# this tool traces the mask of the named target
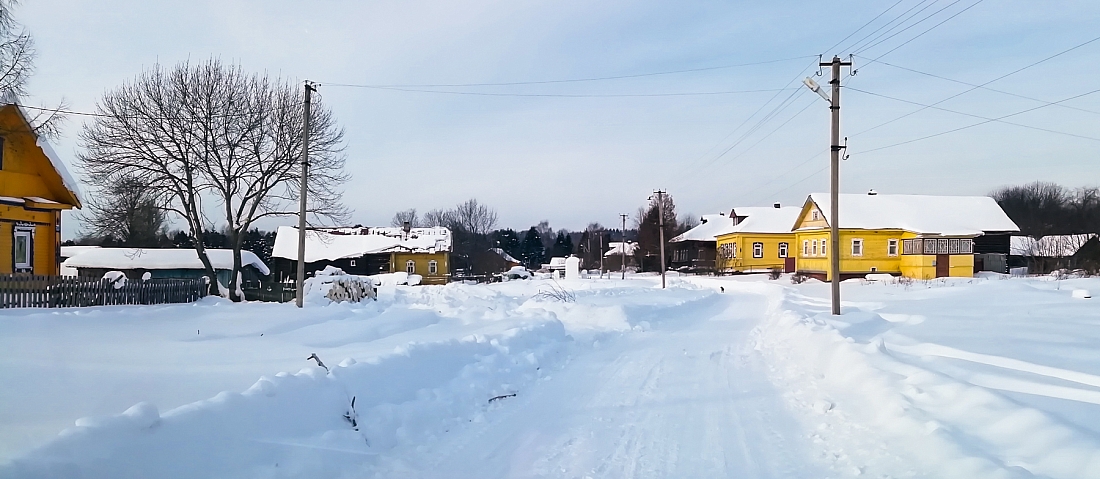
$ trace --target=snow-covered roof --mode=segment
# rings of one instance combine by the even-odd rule
[[[407,236],[401,227],[357,227],[319,230],[310,230],[306,232],[306,241],[305,262],[310,262],[348,258],[357,258],[367,254],[375,254],[397,252],[433,253],[451,251],[452,239],[450,230],[444,227],[412,228]],[[298,229],[290,226],[280,226],[277,231],[272,257],[298,260]]]
[[[1018,227],[991,197],[983,196],[955,196],[860,194],[839,194],[840,210],[839,227],[855,229],[898,229],[924,234],[961,235],[978,235],[988,232],[1012,232],[1019,231]],[[807,198],[818,207],[826,219],[830,217],[830,203],[828,194],[814,193]]]
[[[1069,257],[1075,255],[1080,248],[1086,243],[1097,236],[1096,234],[1077,234],[1075,235],[1050,235],[1042,237],[1037,240],[1029,236],[1011,236],[1010,255],[1041,257]]]
[[[628,256],[634,255],[637,247],[637,244],[633,242],[626,242],[624,247],[624,242],[609,242],[608,245],[610,249],[604,254],[604,257],[617,256],[624,254]]]
[[[719,232],[732,226],[733,221],[728,217],[723,214],[702,215],[701,223],[693,228],[671,239],[670,242],[694,241],[715,241],[716,237]]]
[[[733,209],[733,214],[739,218],[745,218],[736,224],[719,231],[717,235],[724,235],[734,233],[791,233],[795,223],[800,215],[802,207],[782,207],[778,208],[772,207],[742,207]]]
[[[566,265],[566,257],[552,257],[548,264],[551,269],[564,269]]]
[[[74,206],[80,207],[82,202],[82,193],[77,183],[68,170],[65,164],[46,139],[40,135],[35,134],[36,144],[48,159],[61,178],[63,185],[73,196],[76,200],[78,204]],[[30,120],[33,116],[28,114],[26,110],[20,105],[17,97],[13,93],[9,92],[0,97],[0,103],[15,106],[17,110],[27,124],[28,128],[31,127]]]
[[[70,258],[84,252],[91,250],[100,249],[100,246],[84,246],[79,245],[75,246],[60,246],[60,256],[66,258]]]
[[[95,248],[83,251],[65,260],[61,265],[72,268],[105,268],[114,270],[143,269],[157,270],[164,269],[204,269],[195,249],[118,248]],[[233,269],[233,255],[231,249],[206,249],[206,253],[214,269]],[[251,265],[264,275],[270,274],[269,268],[251,251],[241,251],[242,265]]]
[[[501,248],[490,248],[490,250],[499,255],[503,259],[508,262],[521,263],[520,261],[510,255]]]

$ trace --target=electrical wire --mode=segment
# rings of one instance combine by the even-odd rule
[[[860,31],[864,29],[905,0],[898,0],[898,1],[855,30],[851,33],[827,49],[821,54],[823,56],[853,36]]]
[[[921,2],[906,10],[893,19],[874,30],[848,46],[842,51],[854,51],[856,47],[866,43],[866,41],[873,36],[877,39],[882,35],[874,36],[886,28],[892,29],[895,28],[894,23],[901,19],[910,12],[915,9],[928,2],[930,0],[922,0]]]
[[[607,76],[569,79],[541,80],[508,82],[457,83],[423,84],[356,84],[319,82],[326,86],[377,89],[419,88],[464,87],[507,86],[549,84],[602,81],[637,78],[653,76],[699,72],[784,62],[815,57],[814,54],[780,59],[698,68],[652,72],[626,75]]]
[[[1080,48],[1100,40],[1100,36],[1094,38],[1054,54],[1015,70],[978,85],[972,87],[966,90],[943,99],[932,104],[918,109],[911,112],[859,132],[852,136],[860,135],[903,119],[932,107],[943,103],[1003,79],[1021,72],[1053,59]]]
[[[1100,141],[1100,138],[1081,135],[1055,130],[1023,124],[1005,121],[997,118],[992,118],[924,104],[917,102],[868,91],[852,87],[848,87],[849,90],[861,93],[904,103],[920,106],[937,110],[961,115],[1020,127],[1051,133],[1098,141]],[[1041,107],[1057,105],[1057,103],[1052,102]],[[1090,94],[1100,90],[1096,90],[1085,95]]]
[[[868,45],[853,53],[853,54],[871,49],[891,39],[928,20],[947,9],[961,2],[961,0],[956,0],[944,7],[926,16],[915,22],[911,23],[904,28],[888,36]],[[929,5],[930,8],[933,5]]]
[[[974,3],[959,11],[915,36],[880,55],[876,59],[876,60],[885,56],[921,37],[938,27],[976,6],[985,0],[976,0]]]
[[[632,94],[562,94],[550,93],[546,94],[526,93],[481,92],[446,90],[435,90],[388,87],[365,87],[375,89],[393,91],[458,95],[500,97],[532,97],[555,98],[608,98],[631,97],[665,97],[688,96],[707,96],[733,94],[775,92],[797,90],[797,88],[740,90],[702,92],[679,92]],[[339,86],[330,84],[322,84],[322,86]]]
[[[1011,114],[989,119],[969,125],[952,129],[918,138],[858,152],[857,154],[864,154],[891,148],[924,140],[967,129],[994,122],[1047,107],[1052,105],[1043,105],[1016,112]],[[1063,99],[1053,103],[1059,103],[1072,100],[1100,92],[1100,88],[1088,92]],[[1100,138],[1082,137],[1089,139],[1100,141]]]

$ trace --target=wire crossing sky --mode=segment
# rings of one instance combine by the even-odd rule
[[[79,151],[79,132],[103,94],[152,67],[215,57],[295,82],[317,80],[319,101],[332,108],[346,132],[349,174],[345,197],[357,224],[387,224],[396,210],[445,208],[472,197],[499,210],[500,226],[524,229],[546,218],[554,228],[578,229],[593,221],[614,226],[620,213],[633,213],[655,188],[668,189],[680,213],[713,213],[740,206],[801,203],[807,194],[827,189],[828,107],[799,83],[804,76],[818,74],[818,56],[854,54],[855,74],[844,79],[842,129],[852,157],[842,163],[841,191],[981,195],[1001,185],[1043,180],[1074,186],[1100,183],[1097,84],[1100,52],[1094,26],[1100,23],[1100,4],[1092,0],[1062,1],[1057,7],[1023,0],[930,0],[854,1],[824,9],[819,2],[464,1],[459,2],[327,0],[323,2],[257,1],[154,2],[105,0],[25,2],[14,13],[35,38],[38,54],[27,106],[50,107],[62,102],[71,113],[55,148],[71,163]],[[65,237],[75,236],[78,224],[67,218]],[[291,217],[263,227],[293,223]]]

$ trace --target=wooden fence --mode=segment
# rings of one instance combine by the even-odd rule
[[[90,280],[73,277],[16,274],[12,275],[0,275],[0,308],[38,307],[42,308],[114,305],[183,303],[193,302],[205,296],[208,290],[206,279],[168,279],[130,280],[123,284],[117,284],[109,280]]]
[[[296,285],[292,283],[271,282],[249,281],[243,281],[241,287],[246,300],[251,301],[280,302],[284,302],[293,301],[296,297]]]

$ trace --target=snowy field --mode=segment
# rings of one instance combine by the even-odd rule
[[[1100,478],[1100,299],[1075,299],[1074,288],[1100,293],[1100,280],[1004,279],[993,277],[894,284],[845,282],[843,316],[828,316],[827,283],[796,284],[756,276],[672,278],[663,292],[656,277],[560,282],[576,301],[545,297],[554,284],[545,280],[486,285],[384,286],[376,303],[327,305],[233,304],[210,298],[194,305],[107,307],[60,310],[5,310],[0,315],[0,478],[289,477],[401,477],[446,478],[541,477],[909,477]],[[329,371],[306,359],[315,352]]]

